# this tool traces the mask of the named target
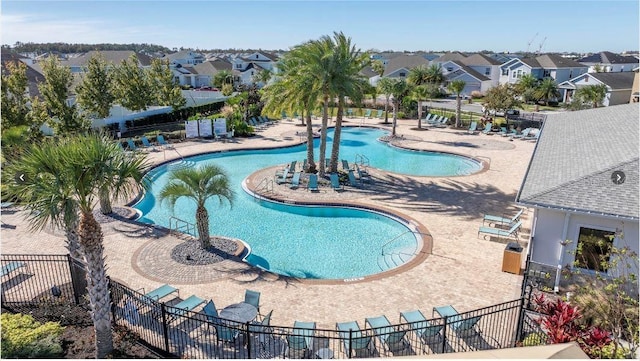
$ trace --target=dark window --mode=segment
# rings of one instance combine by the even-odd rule
[[[448,67],[446,68],[448,72],[449,72],[453,71],[453,67]]]
[[[485,68],[485,75],[488,76],[490,75],[491,71],[491,69],[489,68]]]
[[[502,75],[504,75],[508,76],[509,74],[509,69],[505,68],[503,69],[502,70]]]
[[[400,73],[399,74],[400,77],[405,77],[406,75],[406,73],[404,72],[402,72]]]
[[[600,272],[606,272],[615,233],[616,232],[580,227],[576,255],[575,266],[579,268],[587,269]]]

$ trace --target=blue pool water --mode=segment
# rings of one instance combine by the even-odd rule
[[[209,211],[211,234],[241,239],[251,247],[251,255],[246,259],[250,263],[275,273],[295,277],[317,279],[346,279],[364,277],[399,265],[381,257],[383,247],[386,253],[400,253],[415,252],[418,240],[404,223],[375,212],[341,207],[313,207],[289,205],[257,200],[242,189],[241,184],[246,177],[257,170],[302,159],[306,156],[306,145],[293,147],[263,150],[223,152],[192,157],[155,168],[147,175],[154,181],[142,200],[134,206],[142,215],[139,221],[168,227],[172,216],[195,223],[195,204],[186,199],[179,199],[173,209],[167,203],[157,203],[156,196],[168,181],[168,171],[178,166],[214,163],[220,166],[227,172],[237,197],[231,209],[227,204],[220,205],[216,199],[206,204]],[[371,166],[399,173],[422,175],[437,175],[470,174],[480,169],[479,163],[467,158],[438,153],[414,152],[394,148],[375,140],[386,134],[382,130],[363,128],[343,128],[339,158],[352,162],[358,154],[365,154]],[[389,245],[384,244],[397,237]]]

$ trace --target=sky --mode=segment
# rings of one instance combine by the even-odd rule
[[[1,0],[0,5],[0,44],[60,42],[93,44],[102,43],[147,43],[168,47],[204,50],[215,49],[241,49],[286,50],[298,44],[340,31],[351,38],[356,47],[363,50],[426,51],[459,51],[470,52],[484,50],[503,52],[527,51],[562,52],[637,51],[639,47],[639,0],[563,1],[548,0],[456,1],[415,0],[411,1],[264,1],[195,1],[131,0],[127,1],[87,0],[64,1],[50,0]]]

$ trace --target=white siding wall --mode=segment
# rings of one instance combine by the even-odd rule
[[[562,235],[564,223],[564,213],[557,211],[543,209],[537,210],[535,214],[536,218],[535,222],[534,241],[532,245],[532,261],[553,266],[557,265],[559,261],[561,253],[561,249]]]

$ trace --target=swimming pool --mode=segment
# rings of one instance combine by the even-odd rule
[[[220,166],[227,172],[237,196],[232,208],[225,206],[220,207],[214,199],[208,204],[211,234],[241,239],[251,247],[251,255],[246,259],[249,263],[279,274],[295,277],[317,279],[347,279],[358,278],[378,273],[398,266],[400,261],[388,262],[382,253],[402,255],[417,251],[419,241],[409,225],[402,221],[377,212],[341,207],[301,206],[277,203],[264,200],[258,201],[242,189],[242,182],[250,174],[260,169],[303,159],[306,155],[306,145],[285,148],[215,153],[191,157],[155,168],[147,175],[154,181],[145,195],[134,207],[142,214],[140,221],[168,227],[172,216],[194,223],[195,205],[186,199],[179,199],[174,208],[156,203],[156,196],[168,181],[168,171],[186,162],[190,165],[214,163]],[[433,155],[426,152],[413,152],[391,147],[376,140],[385,134],[383,130],[363,128],[343,128],[340,158],[353,160],[357,154],[367,155],[371,166],[384,169],[386,165],[399,173],[408,173],[400,167],[405,161],[413,171],[422,169],[419,161],[411,158],[426,159]],[[481,169],[477,162],[463,157],[440,153],[435,154],[445,156],[447,162],[457,159],[462,163],[446,167],[456,174],[468,172],[469,165],[476,163],[476,170]]]

